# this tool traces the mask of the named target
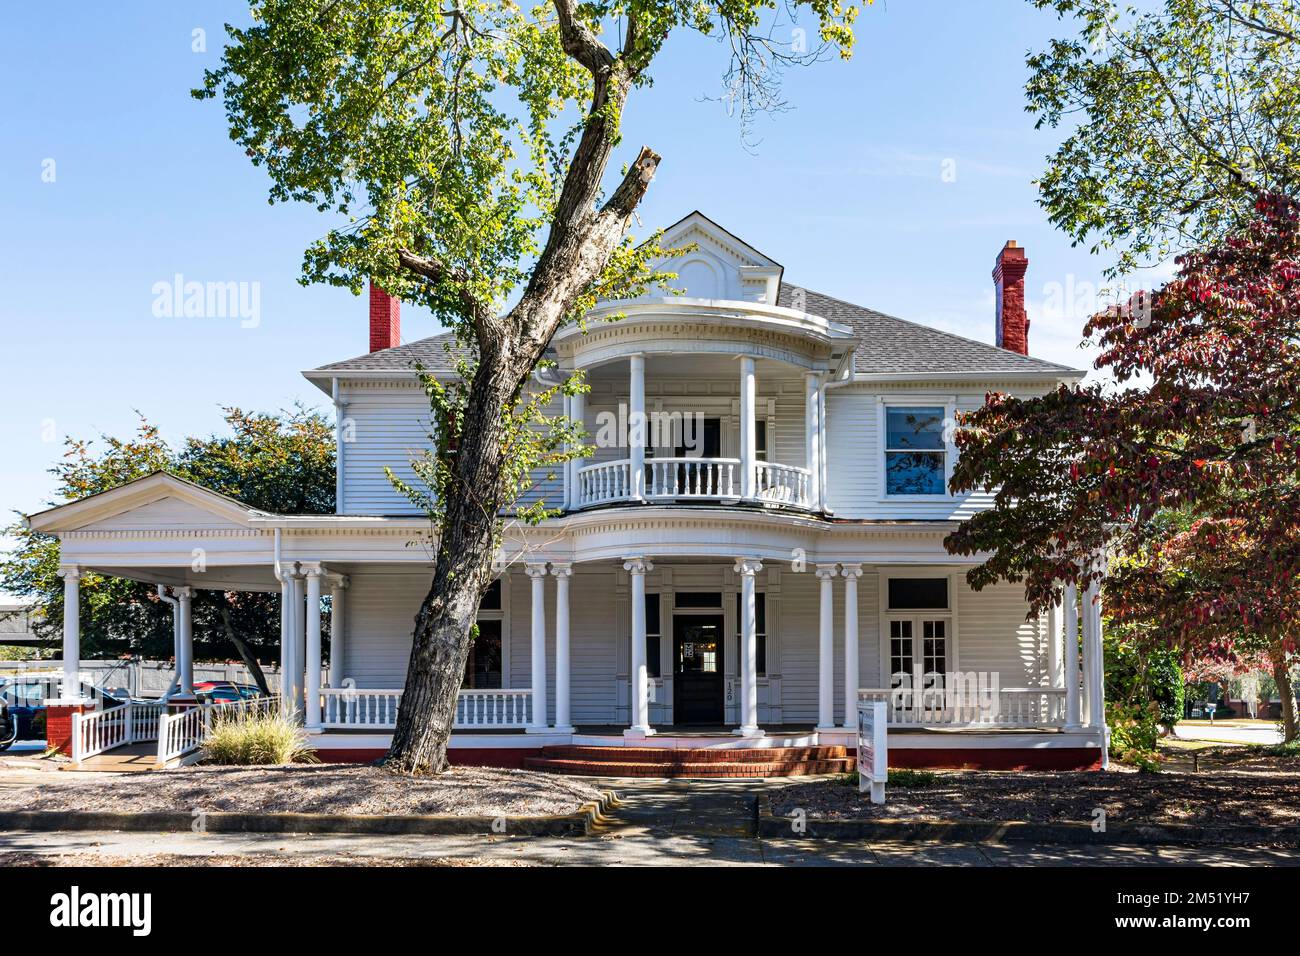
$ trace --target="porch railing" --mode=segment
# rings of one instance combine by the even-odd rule
[[[687,457],[650,458],[646,462],[645,494],[647,498],[732,498],[740,495],[740,460],[733,459]]]
[[[403,691],[392,689],[329,688],[321,691],[323,729],[372,730],[385,730],[394,728]],[[528,726],[530,720],[532,693],[527,689],[494,689],[490,690],[463,690],[459,692],[452,729],[519,729]]]
[[[133,704],[129,702],[113,708],[72,715],[72,755],[74,763],[79,763],[84,759],[132,742],[133,719],[132,714]]]
[[[276,697],[260,697],[234,701],[204,704],[172,714],[162,712],[157,721],[157,766],[164,767],[170,762],[186,756],[199,750],[220,721],[234,719],[244,715],[277,713],[280,700]]]
[[[273,712],[278,706],[278,698],[257,698],[246,700],[196,706],[176,713],[168,713],[166,701],[139,702],[131,701],[112,708],[72,715],[72,759],[76,763],[124,745],[157,741],[157,764],[164,767],[167,762],[193,752],[203,744],[215,721],[242,713]]]
[[[687,457],[647,458],[645,463],[643,495],[646,499],[655,501],[689,499],[727,500],[740,498],[742,490],[742,465],[739,459]],[[585,466],[577,471],[577,507],[586,507],[629,500],[633,494],[631,460],[624,459]],[[755,467],[755,496],[758,501],[804,507],[810,506],[811,472],[806,468],[767,462],[756,462]]]
[[[902,727],[911,726],[1018,728],[1061,727],[1065,721],[1065,690],[1058,688],[999,688],[986,693],[961,691],[948,687],[923,688],[867,688],[859,690],[859,699],[866,701],[880,700],[886,702],[889,725]]]
[[[811,472],[806,468],[766,462],[759,462],[756,466],[756,494],[760,500],[792,505],[799,507],[807,507],[810,502]]]

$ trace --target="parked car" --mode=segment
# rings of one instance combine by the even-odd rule
[[[6,750],[17,740],[43,739],[45,735],[45,700],[48,695],[48,685],[40,680],[25,680],[22,676],[0,677],[0,751]]]
[[[195,694],[199,699],[207,702],[222,703],[253,699],[263,696],[260,690],[254,685],[237,683],[221,680],[197,682],[194,686]]]

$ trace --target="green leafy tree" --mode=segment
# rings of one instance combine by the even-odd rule
[[[359,292],[368,278],[402,299],[429,307],[454,334],[463,359],[457,383],[422,377],[442,434],[433,454],[418,462],[419,485],[402,488],[429,512],[436,545],[433,579],[416,618],[405,687],[387,764],[402,773],[437,773],[445,769],[447,744],[478,603],[488,584],[502,517],[537,472],[561,461],[576,433],[573,423],[543,414],[544,402],[558,390],[573,392],[585,386],[571,379],[535,393],[528,386],[555,332],[580,319],[596,301],[634,296],[665,278],[652,265],[662,253],[656,237],[637,245],[627,231],[661,159],[645,146],[611,179],[606,173],[622,143],[623,114],[636,91],[652,83],[654,61],[677,34],[695,32],[718,37],[731,56],[726,88],[744,116],[779,103],[779,75],[785,66],[813,61],[827,48],[849,55],[858,5],[837,0],[730,0],[689,4],[660,0],[557,0],[523,8],[507,0],[255,0],[252,28],[232,28],[221,68],[208,73],[198,97],[222,97],[232,137],[270,176],[272,201],[301,200],[347,220],[306,251],[303,280],[330,282]],[[779,40],[774,29],[780,9],[810,14],[821,42],[805,52]],[[540,521],[544,507],[522,515]]]
[[[1041,181],[1041,200],[1053,223],[1076,242],[1118,251],[1112,274],[1215,242],[1251,218],[1255,201],[1268,191],[1300,196],[1300,157],[1296,124],[1300,109],[1300,7],[1292,0],[1175,0],[1134,8],[1106,0],[1033,0],[1035,7],[1053,9],[1073,33],[1029,57],[1028,108],[1041,126],[1066,126],[1071,132],[1053,156]]]
[[[223,409],[228,433],[188,438],[175,450],[160,437],[157,427],[142,418],[133,437],[102,436],[98,443],[69,438],[63,458],[50,470],[56,481],[53,505],[102,492],[161,470],[173,474],[262,510],[295,514],[332,513],[334,509],[334,439],[332,423],[322,415],[299,407],[279,415],[247,413],[237,408]],[[171,607],[158,600],[154,585],[90,572],[82,578],[81,626],[84,657],[135,655],[166,659],[173,655]],[[232,645],[265,690],[258,660],[279,655],[279,597],[272,594],[201,589],[196,591],[192,611],[196,659],[226,659]],[[60,561],[59,542],[55,537],[34,532],[20,521],[5,530],[18,544],[0,565],[0,587],[34,603],[34,625],[37,635],[57,643],[63,625],[63,584],[57,573]]]

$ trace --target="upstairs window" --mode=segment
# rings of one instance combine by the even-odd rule
[[[946,494],[948,451],[944,433],[946,410],[943,406],[902,406],[888,405],[884,410],[885,440],[885,485],[887,494],[900,496],[929,495],[941,496]]]

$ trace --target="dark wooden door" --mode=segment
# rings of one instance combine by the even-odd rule
[[[722,725],[724,719],[724,619],[722,615],[675,615],[673,623],[674,699],[673,723]]]

